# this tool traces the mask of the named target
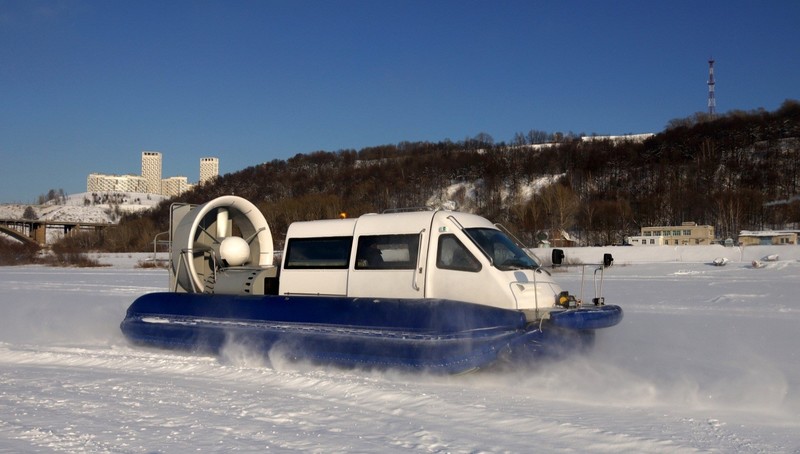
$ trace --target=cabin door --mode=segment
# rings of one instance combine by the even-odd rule
[[[354,259],[349,270],[348,289],[348,296],[410,298],[421,298],[425,296],[425,271],[429,236],[429,227],[424,227],[414,233],[392,234],[360,234],[354,240]]]

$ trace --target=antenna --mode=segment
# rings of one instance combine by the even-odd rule
[[[708,87],[708,112],[709,116],[713,119],[716,113],[715,88],[714,72],[713,68],[714,62],[715,62],[713,58],[709,58],[708,62],[709,66]]]

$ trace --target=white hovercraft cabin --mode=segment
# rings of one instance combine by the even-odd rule
[[[445,299],[515,310],[545,309],[555,307],[563,291],[541,267],[516,243],[495,225],[480,216],[444,210],[410,211],[363,215],[357,218],[294,222],[288,229],[280,269],[272,263],[272,237],[266,222],[256,207],[246,200],[231,196],[225,196],[196,209],[178,207],[173,213],[171,287],[173,291],[231,294],[315,295],[322,296],[380,298]],[[231,236],[231,226],[236,223],[243,237]]]
[[[537,264],[493,224],[481,217],[469,214],[438,210],[364,215],[356,219],[297,222],[289,227],[280,278],[279,294],[305,294],[358,297],[432,298],[472,302],[508,309],[533,309],[539,307],[553,306],[561,290]],[[538,284],[538,296],[533,289]]]

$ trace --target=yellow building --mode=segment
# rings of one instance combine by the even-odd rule
[[[798,245],[798,231],[742,231],[739,235],[738,240],[740,245],[744,246],[759,245],[780,245],[789,244]]]
[[[685,222],[678,226],[641,227],[641,237],[646,238],[663,237],[663,245],[706,245],[711,244],[715,241],[714,227],[709,225],[698,225],[694,222]]]

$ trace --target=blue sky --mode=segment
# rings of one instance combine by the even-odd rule
[[[534,130],[606,134],[660,132],[670,120],[706,110],[708,58],[713,55],[715,63],[717,111],[775,109],[786,99],[800,99],[800,1],[424,1],[402,0],[344,1],[246,1],[0,0],[0,203],[31,202],[51,188],[83,193],[88,173],[139,174],[141,150],[156,150],[164,154],[164,176],[183,175],[196,182],[200,157],[219,156],[222,174],[260,163],[318,150],[331,151],[407,141],[461,140],[485,132],[498,141],[510,141],[516,132]]]

